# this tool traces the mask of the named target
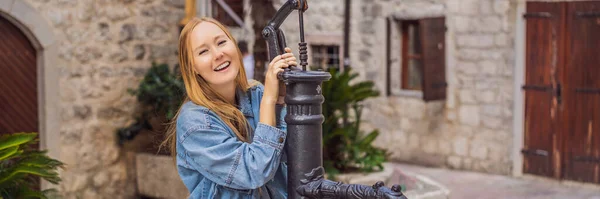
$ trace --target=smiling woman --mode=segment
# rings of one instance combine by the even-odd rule
[[[286,53],[273,59],[269,65],[264,86],[257,83],[250,84],[247,80],[242,64],[241,55],[235,40],[222,24],[211,18],[195,18],[189,21],[181,32],[179,46],[179,57],[180,67],[186,90],[186,99],[171,124],[164,144],[169,145],[176,162],[179,174],[190,193],[190,198],[287,198],[286,187],[287,169],[283,147],[285,142],[287,126],[283,119],[286,113],[283,102],[278,97],[280,83],[276,75],[291,65],[297,65],[296,60],[288,47]]]

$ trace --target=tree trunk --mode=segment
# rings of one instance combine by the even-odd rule
[[[262,36],[262,31],[272,17],[276,12],[276,10],[273,6],[272,0],[252,0],[252,7],[251,16],[254,23],[253,28],[255,34],[255,38],[253,50],[253,53],[255,61],[255,66],[254,79],[264,83],[265,75],[265,66],[269,63],[266,43]]]

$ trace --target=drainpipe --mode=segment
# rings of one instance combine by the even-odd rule
[[[344,52],[343,57],[344,55],[343,63],[344,69],[348,67],[349,68],[351,64],[350,63],[349,52],[349,47],[350,27],[350,18],[351,0],[345,0],[345,6],[344,25],[344,41],[343,46]]]

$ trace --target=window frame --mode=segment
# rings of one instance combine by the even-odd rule
[[[445,100],[448,94],[447,73],[447,60],[448,54],[446,46],[447,44],[446,37],[447,39],[446,17],[442,15],[434,16],[404,17],[391,16],[386,19],[386,37],[387,43],[386,47],[387,69],[387,90],[386,92],[388,96],[398,96],[420,98],[425,101]],[[409,44],[408,25],[404,24],[413,24],[417,23],[419,44],[420,48],[417,58],[421,60],[421,89],[416,89],[406,88],[409,80],[409,60],[416,56],[409,56]]]
[[[339,34],[306,34],[305,37],[306,42],[308,45],[307,53],[309,60],[308,59],[309,68],[316,65],[312,57],[313,57],[312,46],[338,46],[339,68],[342,71],[344,67],[343,60],[343,54],[344,50],[343,45],[343,37],[341,33]]]

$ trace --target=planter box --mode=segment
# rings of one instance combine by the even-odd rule
[[[178,199],[187,198],[190,193],[183,183],[178,175],[176,167],[171,156],[147,154],[148,153],[136,153],[136,168],[138,192],[142,195],[155,198]]]
[[[399,184],[405,186],[407,190],[403,191],[405,196],[410,199],[448,199],[449,197],[450,191],[442,185],[427,177],[401,171],[401,169],[396,167],[391,163],[384,163],[384,167],[383,171],[364,174],[366,173],[354,173],[337,175],[335,180],[340,182],[353,184],[372,185],[379,181],[383,181],[387,187],[391,187],[394,184]]]

